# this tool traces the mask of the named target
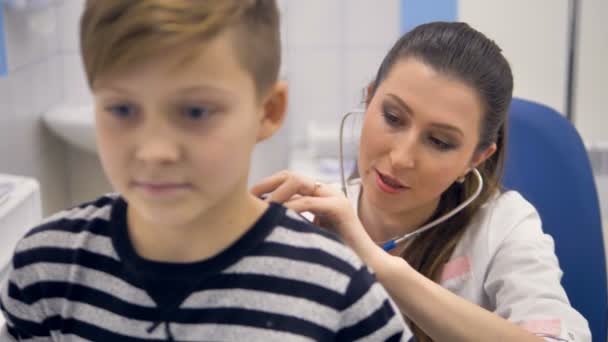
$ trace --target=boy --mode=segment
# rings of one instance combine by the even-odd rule
[[[251,151],[257,142],[269,137],[279,128],[286,110],[287,88],[277,80],[280,57],[278,11],[273,0],[88,0],[81,24],[81,47],[87,77],[95,99],[97,140],[103,168],[117,193],[53,216],[29,233],[16,248],[9,280],[0,297],[7,324],[0,334],[0,340],[202,341],[207,340],[280,341],[341,340],[400,340],[403,321],[384,290],[355,255],[329,235],[299,219],[297,215],[276,204],[267,204],[246,191]]]

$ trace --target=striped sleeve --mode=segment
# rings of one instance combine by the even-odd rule
[[[1,327],[0,328],[0,341],[13,342],[19,341],[15,339],[9,331],[10,328],[7,322]]]
[[[39,306],[33,305],[37,300],[36,298],[37,288],[32,288],[26,291],[18,286],[19,280],[15,278],[16,273],[11,266],[6,280],[2,285],[0,296],[0,308],[6,320],[6,322],[0,331],[0,341],[41,341],[50,339],[50,332],[44,327],[44,313],[39,310]]]
[[[339,330],[337,340],[344,341],[401,341],[403,338],[403,333],[405,325],[402,317],[391,299],[384,288],[377,282],[374,277],[364,265],[354,274],[350,282],[346,295],[351,305],[343,311],[341,325]]]

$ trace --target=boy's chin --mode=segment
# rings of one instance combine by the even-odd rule
[[[151,207],[143,205],[140,205],[138,210],[134,208],[135,213],[134,214],[140,218],[140,222],[146,225],[155,226],[163,226],[169,228],[176,228],[183,227],[185,228],[191,225],[202,217],[211,212],[210,210],[205,210],[205,208],[190,208],[186,207],[176,208],[167,208]]]
[[[126,200],[134,214],[147,224],[156,225],[182,225],[187,222],[191,222],[195,218],[200,217],[211,211],[212,203],[205,203],[200,199],[184,197],[171,200],[161,201],[140,196],[135,195],[127,196]]]

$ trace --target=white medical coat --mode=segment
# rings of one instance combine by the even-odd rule
[[[562,275],[554,249],[553,237],[543,233],[541,221],[536,209],[516,191],[507,191],[496,196],[481,208],[472,220],[450,259],[444,267],[440,283],[446,289],[492,312],[521,326],[525,329],[550,341],[575,341],[580,342],[591,341],[591,335],[587,321],[572,307],[560,282]],[[357,209],[360,189],[358,184],[349,186],[348,192],[353,206]]]

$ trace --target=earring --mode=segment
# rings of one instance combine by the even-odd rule
[[[473,168],[469,168],[464,175],[463,175],[456,180],[459,184],[463,184],[465,182],[466,178],[466,177],[472,169]]]

